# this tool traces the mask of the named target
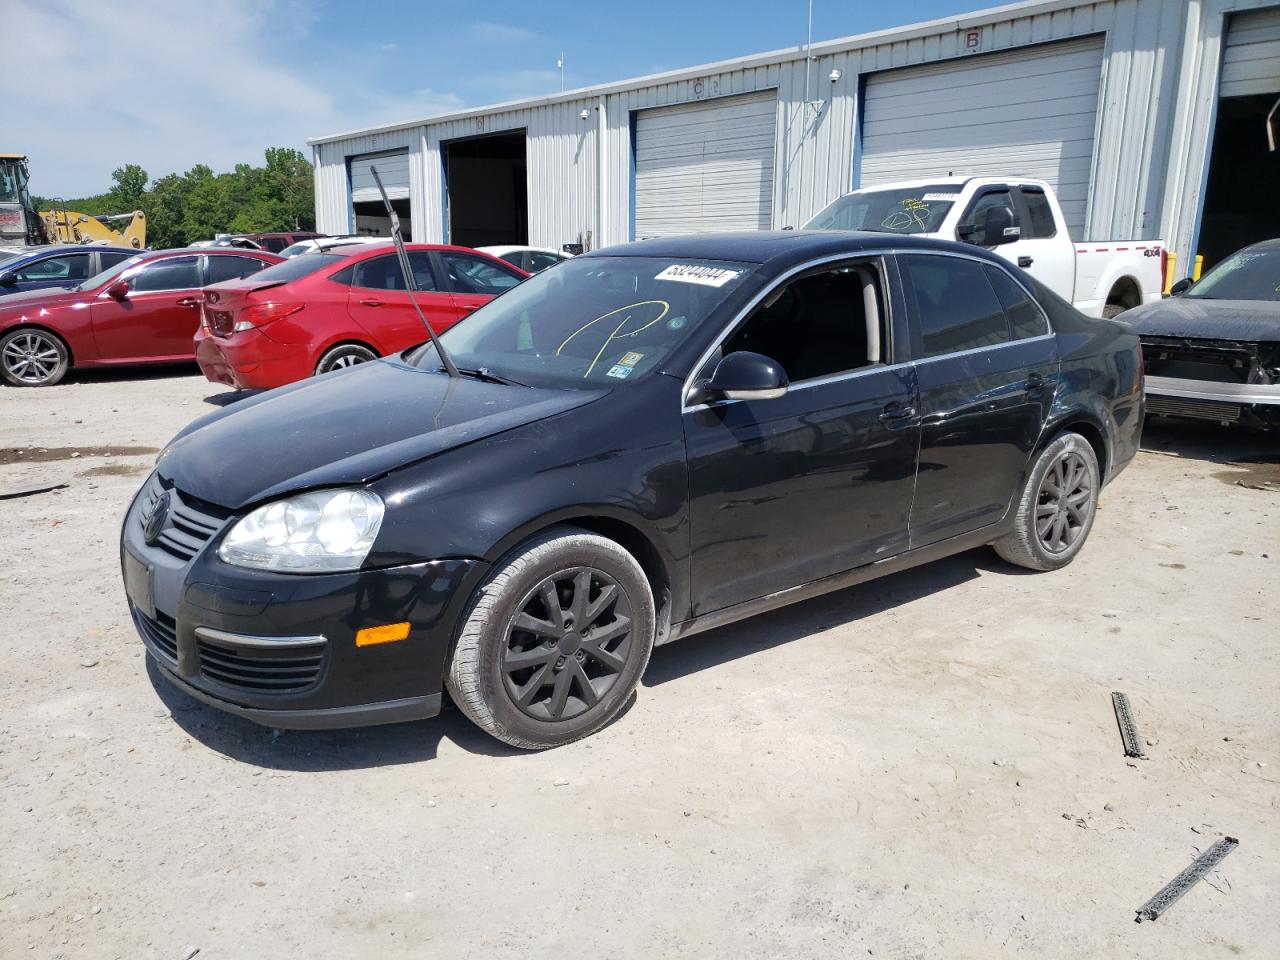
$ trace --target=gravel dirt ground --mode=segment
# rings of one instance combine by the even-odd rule
[[[0,390],[0,494],[60,482],[65,489],[0,501],[0,621],[8,625],[0,657],[0,957],[179,958],[264,957],[961,957],[1274,957],[1280,954],[1280,590],[1280,468],[1276,443],[1206,427],[1150,427],[1146,450],[1105,494],[1092,538],[1077,562],[1056,574],[1025,575],[983,549],[656,650],[633,708],[591,740],[543,754],[514,753],[477,732],[456,712],[425,722],[362,731],[279,735],[188,701],[150,670],[126,613],[117,562],[118,521],[167,437],[227,395],[185,370],[88,377],[47,390]],[[1134,910],[1223,833],[1240,838],[1239,849],[1155,923],[1134,924]],[[1111,705],[1111,690],[1128,692],[1150,758],[1125,761]]]

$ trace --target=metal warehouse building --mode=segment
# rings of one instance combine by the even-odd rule
[[[313,140],[318,229],[329,233],[384,232],[387,224],[368,167],[376,165],[415,241],[603,246],[636,238],[713,230],[797,227],[837,196],[855,187],[929,175],[990,174],[1036,176],[1055,185],[1075,240],[1165,238],[1183,260],[1196,251],[1213,261],[1250,239],[1280,235],[1280,153],[1268,152],[1267,117],[1280,96],[1280,5],[1274,0],[1032,0],[963,16],[820,43],[682,70]]]

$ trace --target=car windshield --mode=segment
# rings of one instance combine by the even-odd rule
[[[1235,253],[1217,265],[1184,295],[1189,298],[1202,299],[1280,301],[1280,245],[1264,248],[1246,248]]]
[[[73,289],[79,291],[95,289],[113,280],[128,269],[142,260],[142,254],[126,259],[102,271],[98,274],[85,280]]]
[[[935,233],[960,194],[960,187],[952,184],[936,184],[908,188],[872,189],[860,190],[837,199],[804,225],[804,229],[821,230],[854,230],[903,234]]]
[[[476,370],[531,386],[592,388],[632,383],[661,368],[665,359],[721,302],[750,276],[757,265],[737,262],[658,257],[602,257],[574,258],[525,281],[474,312],[440,337],[458,368]],[[429,343],[409,356],[410,363],[437,370],[441,360]]]
[[[300,241],[284,248],[280,253],[281,257],[289,258],[307,251],[319,249],[318,245],[313,241]]]

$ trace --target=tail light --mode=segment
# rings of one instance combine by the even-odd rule
[[[301,311],[305,305],[300,303],[282,303],[269,301],[264,303],[251,305],[241,310],[235,320],[233,332],[239,332],[264,326],[270,323]]]
[[[1167,292],[1169,285],[1168,260],[1168,249],[1163,247],[1160,250],[1160,288],[1162,292]]]

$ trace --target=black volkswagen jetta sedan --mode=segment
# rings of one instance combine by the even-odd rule
[[[593,733],[618,713],[637,685],[654,645],[985,543],[1013,564],[1049,571],[1071,562],[1089,535],[1101,487],[1134,457],[1144,415],[1138,338],[1114,321],[1088,319],[1009,264],[969,245],[877,234],[779,232],[702,236],[628,244],[569,260],[498,297],[440,338],[462,375],[450,378],[432,344],[256,396],[195,421],[169,444],[127,513],[122,532],[123,579],[135,625],[162,674],[197,700],[281,729],[347,726],[423,718],[438,713],[445,688],[461,711],[494,736],[522,748],[553,747]]]

